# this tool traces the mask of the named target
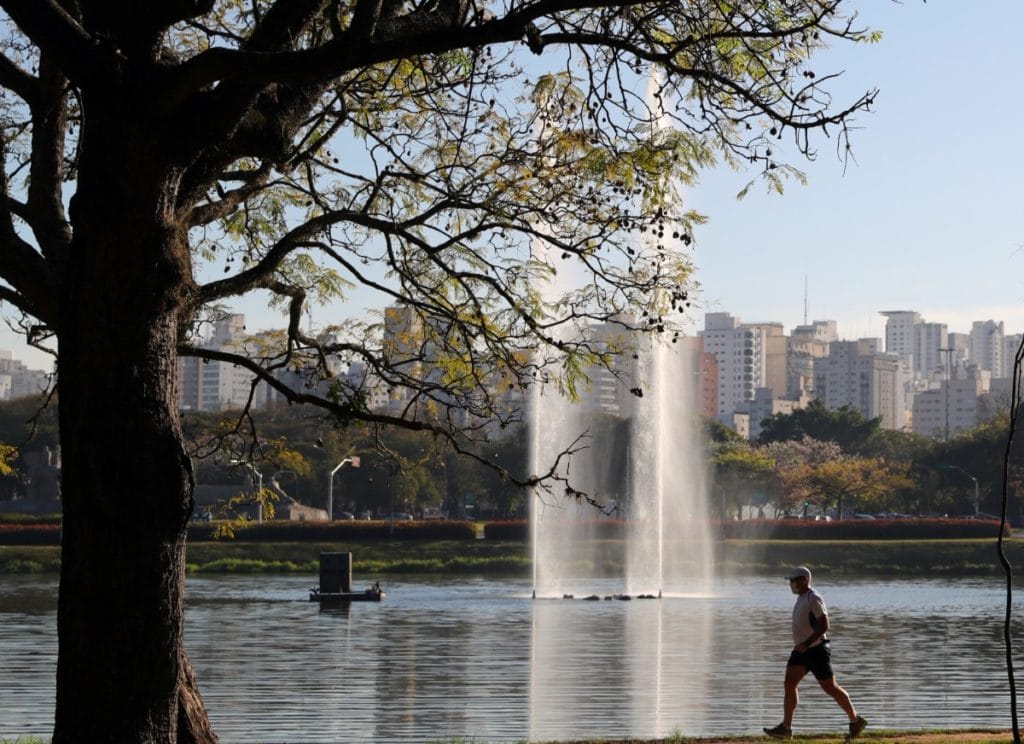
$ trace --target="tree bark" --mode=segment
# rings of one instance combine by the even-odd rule
[[[78,189],[70,210],[74,231],[71,259],[62,282],[58,361],[62,463],[63,530],[58,625],[59,650],[54,742],[215,742],[183,645],[185,532],[192,507],[192,468],[183,446],[177,403],[176,352],[182,302],[189,275],[186,235],[174,220],[175,170],[152,127],[119,111],[106,120],[103,107],[87,100]]]

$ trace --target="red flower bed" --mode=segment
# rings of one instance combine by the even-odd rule
[[[0,545],[60,545],[60,524],[0,524]]]
[[[435,540],[448,539],[475,539],[475,531],[472,523],[457,521],[370,521],[348,520],[329,522],[269,521],[261,523],[250,522],[234,528],[234,540],[250,542],[281,542],[363,540],[411,539]],[[214,540],[213,535],[218,526],[215,522],[197,522],[189,525],[188,539],[197,542]]]

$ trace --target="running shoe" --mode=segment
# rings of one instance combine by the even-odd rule
[[[868,724],[868,720],[861,716],[857,716],[854,720],[849,723],[849,738],[850,740],[854,739],[860,735]]]
[[[792,730],[788,727],[781,723],[773,728],[763,728],[764,733],[773,738],[778,739],[783,739],[787,740],[792,739]],[[853,725],[851,722],[851,732]]]

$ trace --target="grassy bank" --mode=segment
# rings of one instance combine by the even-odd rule
[[[189,571],[201,573],[279,572],[316,573],[319,552],[350,551],[354,554],[354,573],[362,576],[401,573],[479,574],[528,577],[530,570],[529,544],[521,541],[459,540],[374,540],[337,542],[190,542],[187,557]],[[964,540],[875,540],[811,541],[783,540],[726,540],[714,543],[715,563],[720,573],[772,575],[794,564],[809,564],[822,574],[895,575],[995,575],[1001,573],[993,539],[968,539]],[[60,558],[58,546],[0,546],[0,573],[46,573],[58,571]],[[601,542],[602,563],[595,570],[612,575],[622,572],[622,543],[610,540]],[[1024,539],[1012,538],[1005,543],[1010,562],[1019,566],[1024,560]]]
[[[1013,740],[1011,732],[965,730],[961,731],[885,731],[861,735],[860,740],[878,742],[895,742],[901,744],[1005,744]],[[745,744],[749,742],[767,742],[772,741],[762,736],[716,737],[688,737],[678,734],[667,738],[657,739],[596,739],[561,742],[561,744]],[[835,734],[819,734],[797,735],[793,739],[803,744],[835,744],[839,737]],[[16,739],[0,739],[0,744],[47,744],[51,740],[37,737],[23,737]],[[474,738],[432,740],[432,744],[487,744],[487,740]],[[546,744],[560,744],[554,741]]]
[[[835,541],[759,540],[727,540],[717,545],[716,563],[721,571],[727,573],[769,574],[780,573],[790,566],[801,564],[813,565],[818,573],[873,575],[993,575],[1003,572],[998,563],[995,539],[966,539],[962,540],[857,540]],[[1024,538],[1011,538],[1004,543],[1010,563],[1018,566],[1024,558]]]

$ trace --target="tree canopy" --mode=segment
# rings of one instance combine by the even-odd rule
[[[820,399],[815,399],[805,407],[788,414],[778,413],[763,421],[759,440],[763,443],[789,441],[807,437],[826,442],[836,442],[845,452],[859,452],[866,448],[869,441],[881,431],[881,418],[867,419],[857,410],[847,406],[836,409],[828,409]]]
[[[409,0],[153,0],[0,0],[0,142],[4,155],[0,220],[0,299],[31,342],[56,355],[64,512],[54,741],[214,741],[183,642],[184,527],[191,512],[194,472],[177,408],[179,355],[238,364],[289,401],[317,405],[341,425],[362,422],[433,431],[455,445],[521,418],[526,391],[543,381],[570,392],[596,368],[626,374],[615,361],[639,331],[672,339],[690,298],[692,265],[684,250],[701,220],[677,193],[715,162],[746,166],[773,189],[798,173],[791,160],[815,156],[818,137],[826,134],[845,158],[850,120],[873,103],[874,91],[839,103],[829,93],[836,74],[814,67],[814,54],[830,43],[874,40],[842,0],[659,0],[648,2]],[[230,351],[202,348],[200,330],[235,300],[253,293],[282,308],[288,328]],[[382,333],[383,318],[362,314],[312,330],[302,324],[311,303],[352,301],[357,286],[399,310],[407,332]],[[593,323],[618,327],[622,342],[596,342],[588,329]],[[382,389],[397,405],[377,409],[368,402]],[[118,582],[104,581],[109,566],[118,566]]]

